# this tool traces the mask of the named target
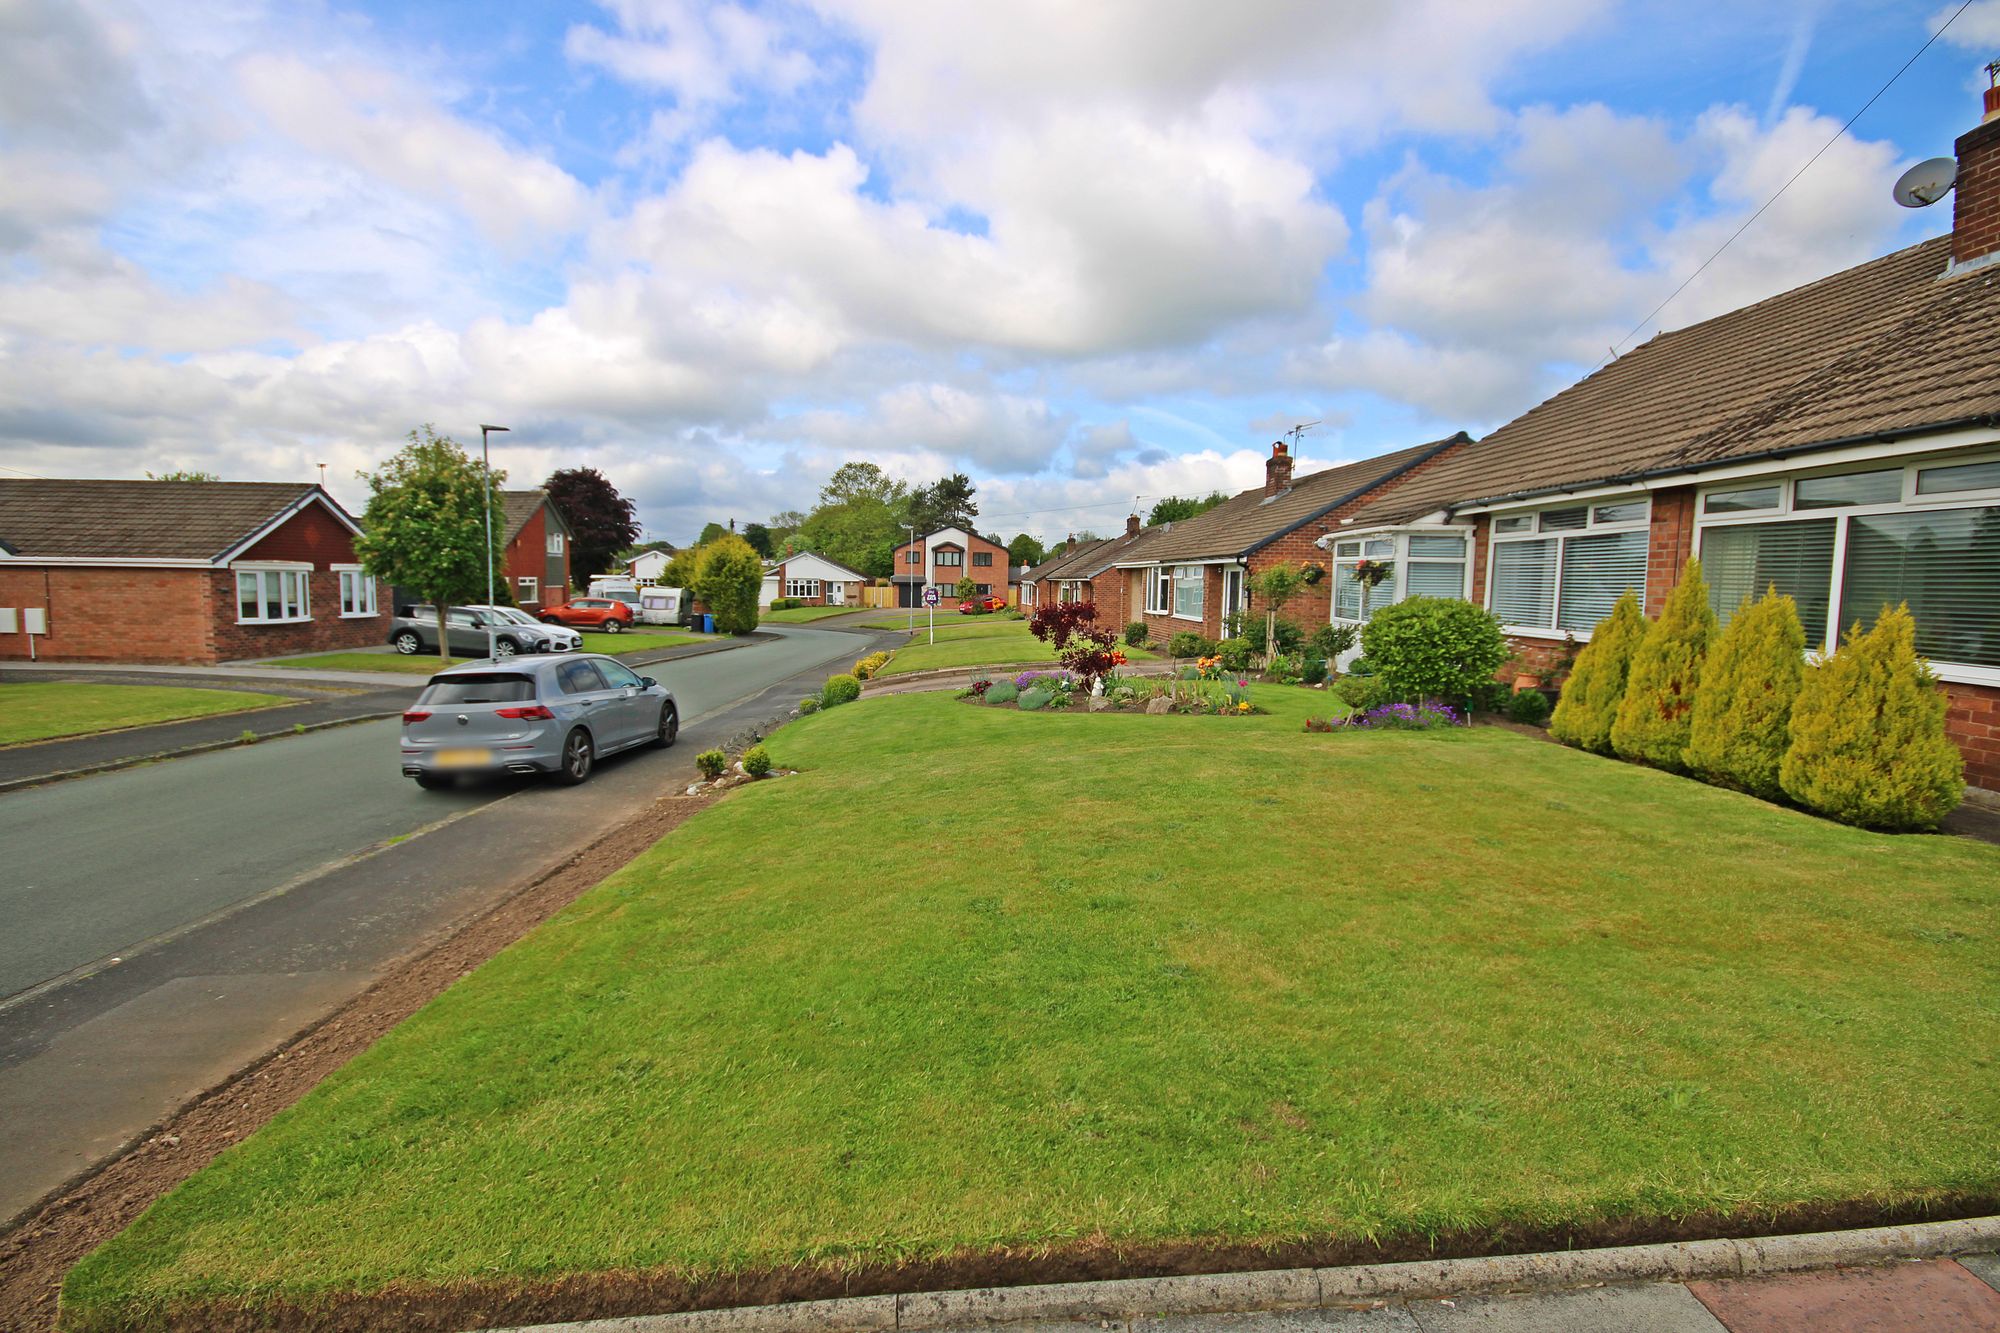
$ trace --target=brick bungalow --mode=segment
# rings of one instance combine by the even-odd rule
[[[379,644],[387,639],[387,604],[378,605],[376,582],[360,572],[352,541],[360,531],[354,519],[320,486],[303,483],[0,479],[0,659],[200,664]],[[45,613],[47,633],[33,636],[33,654],[25,628],[32,612]]]
[[[956,584],[963,578],[972,577],[980,596],[1007,594],[1010,555],[1005,547],[960,527],[950,527],[918,536],[915,541],[899,544],[894,555],[891,581],[898,591],[898,607],[921,606],[924,589],[935,586],[939,589],[941,601],[955,597]]]
[[[1248,592],[1249,580],[1274,565],[1324,563],[1327,554],[1314,544],[1359,507],[1416,481],[1471,443],[1463,433],[1294,479],[1292,457],[1283,441],[1273,444],[1265,483],[1192,518],[1141,530],[1131,518],[1124,536],[1112,539],[1110,569],[1083,576],[1095,552],[1069,565],[1068,578],[1088,578],[1101,623],[1110,626],[1143,619],[1155,641],[1164,643],[1183,630],[1215,639],[1226,637],[1225,617],[1263,609]],[[1308,628],[1327,621],[1330,611],[1328,580],[1305,588],[1282,609],[1284,617]]]
[[[862,606],[862,590],[868,582],[867,575],[817,553],[799,552],[765,566],[761,603],[765,607],[778,598],[786,598],[817,606]]]
[[[504,575],[520,608],[532,611],[567,603],[573,584],[571,574],[571,530],[560,510],[544,490],[500,491],[504,512],[505,530]]]
[[[1624,589],[1633,588],[1656,616],[1691,554],[1701,556],[1714,610],[1726,621],[1742,600],[1773,585],[1797,600],[1812,650],[1832,650],[1846,627],[1871,622],[1884,605],[1907,601],[1917,621],[1917,643],[1951,700],[1947,730],[1963,751],[1971,784],[2000,791],[2000,338],[2000,96],[1989,94],[1989,120],[1960,138],[1953,232],[1645,343],[1488,436],[1349,514],[1322,543],[1333,564],[1334,616],[1359,623],[1373,607],[1455,583],[1498,615],[1524,656],[1546,661],[1589,634]],[[1346,571],[1360,557],[1391,561],[1394,576],[1363,590]],[[1445,545],[1470,543],[1470,562],[1443,560]]]

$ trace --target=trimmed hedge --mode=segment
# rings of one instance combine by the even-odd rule
[[[1610,732],[1611,747],[1619,757],[1677,773],[1685,773],[1693,704],[1706,656],[1718,630],[1699,560],[1690,558],[1659,619],[1648,630],[1634,655],[1625,691]]]
[[[1580,651],[1549,722],[1550,735],[1564,744],[1602,754],[1611,754],[1611,730],[1627,687],[1632,659],[1649,626],[1635,594],[1628,589],[1617,601],[1611,614],[1596,625],[1589,643]]]
[[[836,674],[829,677],[823,686],[821,699],[823,708],[831,708],[859,699],[861,692],[861,682],[852,674]]]
[[[1434,699],[1460,704],[1475,694],[1509,656],[1499,621],[1488,611],[1462,599],[1418,596],[1375,610],[1362,631],[1363,650],[1376,678],[1382,682],[1391,698],[1412,702]]]

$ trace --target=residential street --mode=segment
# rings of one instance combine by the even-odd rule
[[[466,918],[687,780],[695,751],[776,714],[869,647],[872,635],[775,625],[768,640],[648,668],[675,691],[685,719],[680,746],[665,753],[645,749],[607,761],[587,785],[573,790],[527,780],[461,793],[425,793],[398,773],[395,721],[368,722],[0,795],[0,838],[13,854],[0,909],[11,928],[0,939],[0,1118],[18,1129],[0,1144],[0,1219],[9,1217],[197,1092],[361,989],[387,964],[441,928]]]

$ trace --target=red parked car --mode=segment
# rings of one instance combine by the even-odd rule
[[[573,600],[565,605],[545,608],[538,615],[542,621],[580,629],[594,629],[609,633],[618,633],[634,623],[634,612],[627,603],[615,599],[587,597]]]
[[[995,612],[1006,609],[1007,603],[1003,597],[989,596],[984,598],[973,598],[961,602],[958,609],[960,614],[981,614]]]

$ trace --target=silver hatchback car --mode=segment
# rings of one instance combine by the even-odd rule
[[[465,775],[550,773],[569,786],[585,782],[599,757],[643,745],[671,746],[677,738],[679,721],[675,697],[651,677],[640,677],[622,662],[602,654],[522,655],[450,668],[433,676],[413,706],[402,715],[401,771],[426,789],[445,789]]]

